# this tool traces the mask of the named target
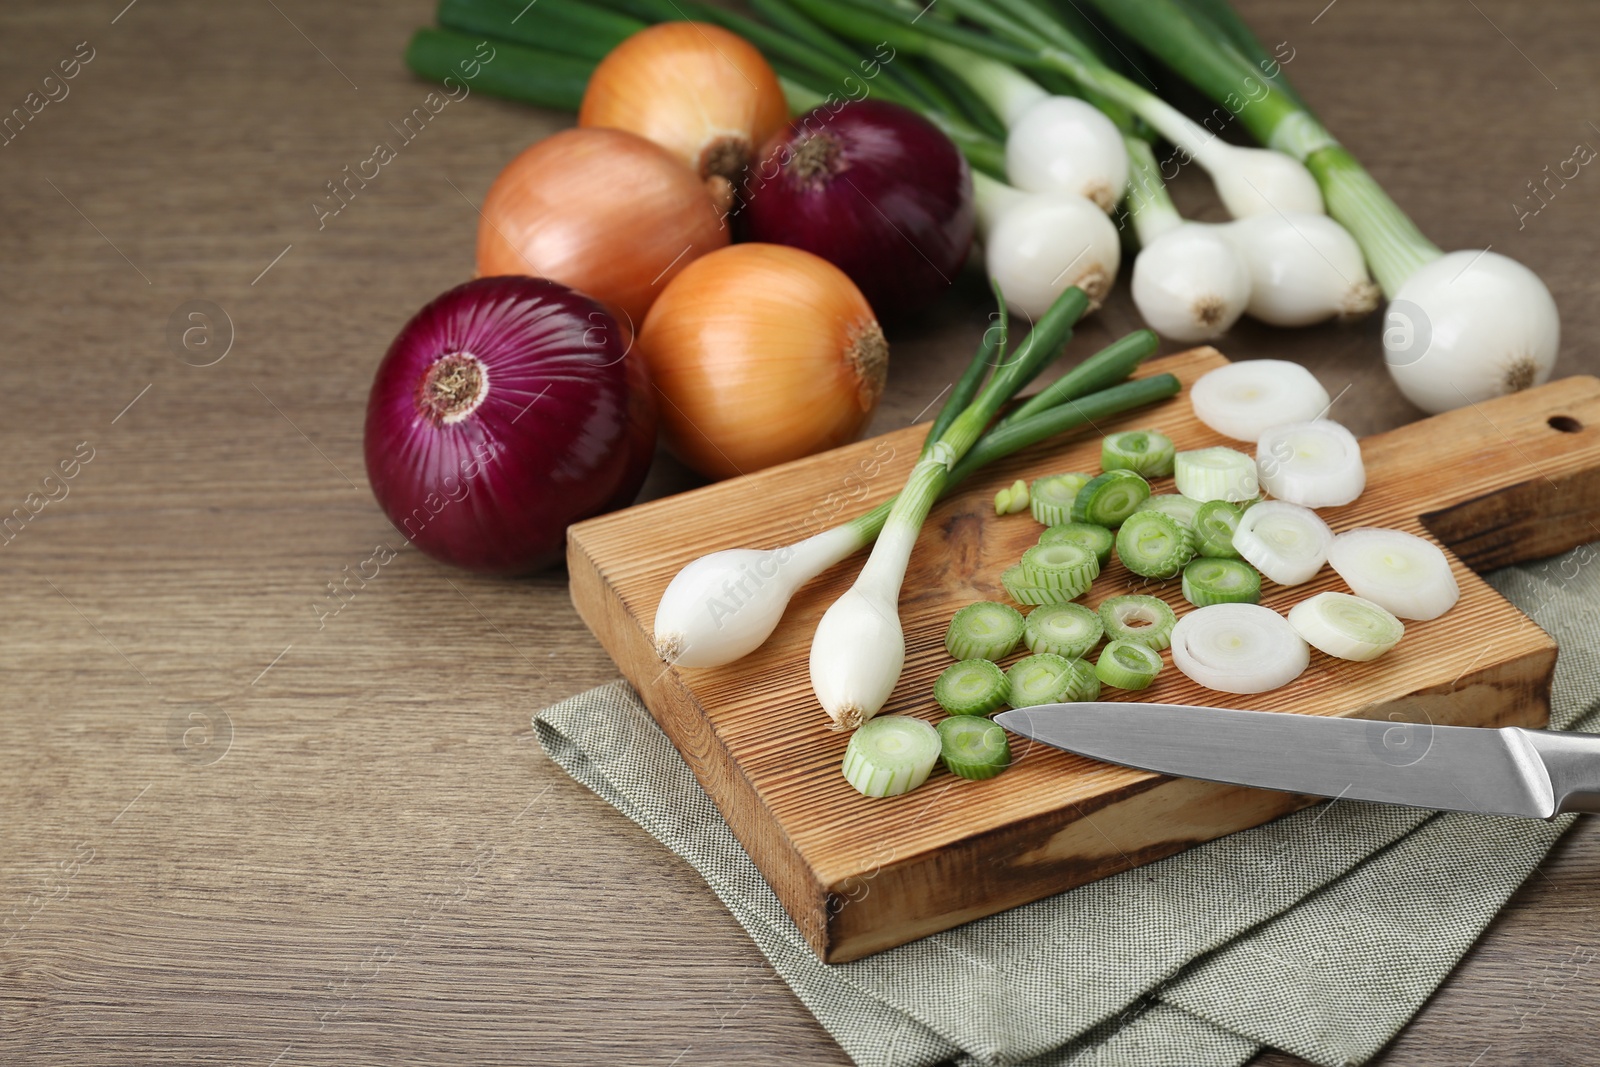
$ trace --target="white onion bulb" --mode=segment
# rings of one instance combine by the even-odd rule
[[[1396,645],[1404,635],[1404,627],[1398,618],[1382,607],[1361,597],[1331,591],[1317,594],[1293,606],[1287,616],[1290,624],[1310,645],[1335,658],[1360,662],[1373,660]]]
[[[1213,340],[1228,330],[1244,311],[1251,295],[1250,272],[1242,256],[1217,227],[1189,221],[1165,232],[1148,243],[1135,259],[1132,281],[1132,297],[1147,325],[1163,336],[1183,343]]]
[[[1281,212],[1290,213],[1323,214],[1325,209],[1320,189],[1307,168],[1296,159],[1275,150],[1234,146],[1212,137],[1195,158],[1208,172],[1228,213],[1236,219]]]
[[[1311,421],[1326,413],[1331,401],[1326,391],[1304,367],[1287,361],[1262,359],[1235,362],[1207,373],[1197,380],[1191,389],[1190,397],[1196,416],[1209,427],[1229,437],[1254,443],[1270,428],[1289,423]]]
[[[1391,375],[1406,397],[1425,411],[1436,413],[1539,385],[1548,380],[1557,356],[1560,337],[1559,314],[1547,287],[1531,270],[1509,258],[1493,252],[1459,251],[1446,254],[1416,270],[1399,288],[1385,313],[1384,336],[1385,358]]]
[[[1037,321],[1066,288],[1077,285],[1091,298],[1091,307],[1097,307],[1111,288],[1120,267],[1121,248],[1117,230],[1105,213],[1084,197],[1064,193],[1026,194],[975,175],[979,204],[979,220],[988,274],[999,284],[1010,309]]]
[[[837,729],[854,729],[875,715],[888,700],[904,666],[905,639],[898,611],[898,588],[892,592],[874,581],[860,579],[831,605],[820,620],[810,648],[809,673],[815,695]]]
[[[1282,501],[1267,501],[1247,508],[1240,518],[1231,543],[1241,556],[1265,576],[1278,584],[1287,586],[1301,584],[1312,579],[1326,561],[1335,537],[1325,522],[1307,507]]]
[[[1284,327],[1306,326],[1333,318],[1350,319],[1360,317],[1376,309],[1381,293],[1370,279],[1361,247],[1341,224],[1324,214],[1283,212],[1242,218],[1221,227],[1238,250],[1251,275],[1251,294],[1245,313],[1263,322]]]
[[[1459,600],[1459,586],[1443,552],[1433,543],[1403,531],[1367,527],[1350,530],[1335,538],[1328,555],[1330,564],[1356,595],[1372,601],[1402,619],[1429,620],[1446,613]]]
[[[1309,646],[1283,616],[1258,604],[1232,603],[1197,608],[1179,619],[1171,634],[1173,662],[1181,672],[1205,688],[1236,694],[1260,693],[1278,688],[1297,678],[1309,664]]]
[[[1366,478],[1359,442],[1344,426],[1327,418],[1275,427],[1264,433],[1257,444],[1256,459],[1260,485],[1273,497],[1311,508],[1339,506],[1353,502],[1365,488]]]
[[[1038,193],[1064,192],[1085,197],[1109,214],[1121,198],[1128,179],[1128,163],[1121,133],[1106,115],[1093,105],[1073,97],[1049,96],[1032,105],[1010,126],[1006,143],[1006,173],[1012,185],[1024,191]]]

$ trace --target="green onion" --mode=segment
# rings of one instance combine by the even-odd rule
[[[1008,691],[1008,684],[1004,671],[993,661],[981,658],[972,658],[955,663],[941,673],[934,686],[934,698],[950,715],[987,715],[1004,704]]]
[[[1095,673],[1100,682],[1111,687],[1126,690],[1141,690],[1148,687],[1161,671],[1163,664],[1160,654],[1144,645],[1129,641],[1112,641],[1103,649],[1095,666]]]
[[[1191,525],[1196,538],[1196,550],[1198,555],[1204,557],[1237,559],[1240,555],[1231,543],[1244,509],[1229,501],[1213,500],[1200,505]]]
[[[1176,623],[1176,616],[1170,607],[1157,597],[1145,595],[1126,595],[1108,599],[1100,605],[1099,610],[1106,636],[1113,641],[1130,641],[1157,651],[1169,647],[1171,632]]]
[[[1067,683],[1060,698],[1062,702],[1079,702],[1096,700],[1100,695],[1101,683],[1092,665],[1086,659],[1078,658],[1068,660],[1069,666]]]
[[[1172,475],[1176,448],[1171,439],[1164,434],[1154,431],[1125,431],[1110,434],[1103,440],[1101,466],[1103,471],[1126,469],[1147,477],[1162,477]]]
[[[1024,633],[1024,619],[1015,609],[997,602],[980,601],[963,607],[953,617],[945,641],[945,646],[951,655],[958,660],[978,658],[996,661],[1010,654],[1016,647]]]
[[[1047,528],[1038,538],[1038,543],[1042,545],[1062,543],[1073,543],[1090,550],[1103,568],[1110,556],[1114,542],[1113,532],[1104,527],[1088,523],[1071,522]]]
[[[1033,606],[1065,603],[1082,593],[1073,593],[1069,587],[1055,587],[1035,584],[1026,575],[1023,567],[1019,564],[1008,568],[1001,574],[1001,583],[1011,597],[1019,603]]]
[[[1024,657],[1007,670],[1008,688],[1007,704],[1015,708],[1062,702],[1066,699],[1065,694],[1073,679],[1072,661],[1057,655],[1044,653]]]
[[[1093,552],[1079,545],[1070,543],[1057,543],[1048,545],[1038,544],[1024,551],[1021,561],[1023,577],[1030,585],[1061,589],[1069,600],[1087,590],[1100,571],[1099,562]]]
[[[1019,513],[1029,507],[1030,499],[1027,484],[1019,478],[1009,487],[1003,488],[997,492],[995,499],[995,510],[997,516]]]
[[[1194,555],[1193,536],[1188,529],[1169,516],[1156,511],[1142,511],[1130,516],[1118,532],[1115,545],[1117,556],[1129,570],[1141,576],[1164,579],[1176,576]]]
[[[1009,425],[1111,386],[1127,378],[1140,363],[1154,353],[1159,346],[1158,336],[1147,328],[1133,332],[1105,347],[1023,402],[999,422],[1000,427]]]
[[[1112,469],[1095,477],[1085,484],[1075,496],[1072,511],[1072,521],[1090,523],[1107,527],[1116,527],[1137,510],[1150,496],[1150,486],[1139,474],[1130,469]]]
[[[1098,612],[1079,604],[1066,603],[1036,607],[1025,619],[1023,641],[1032,653],[1049,653],[1070,659],[1084,656],[1100,639],[1103,633],[1103,624]]]
[[[1072,507],[1078,491],[1090,481],[1092,476],[1081,473],[1063,473],[1035,479],[1030,487],[1030,501],[1031,513],[1036,520],[1048,526],[1056,525],[1072,520]]]
[[[1257,468],[1254,458],[1225,446],[1199,450],[1177,452],[1175,459],[1175,479],[1179,493],[1194,500],[1204,502],[1213,500],[1242,501],[1256,497],[1259,492]]]
[[[427,28],[416,31],[404,54],[407,66],[420,77],[433,82],[463,78],[463,64],[479,64],[479,73],[472,83],[473,90],[545,108],[577,111],[596,61],[499,42],[493,43],[494,61],[485,63],[478,50],[483,38]]]
[[[1222,603],[1258,603],[1260,598],[1261,577],[1255,569],[1241,560],[1221,558],[1196,558],[1183,569],[1182,588],[1184,597],[1195,606],[1204,607]]]
[[[940,736],[935,728],[923,720],[907,716],[882,716],[864,723],[850,738],[842,768],[844,776],[857,791],[868,797],[878,798],[901,795],[914,789],[925,781],[939,757],[941,749]]]
[[[1198,512],[1201,502],[1179,494],[1159,494],[1151,496],[1137,511],[1155,511],[1169,516],[1181,525],[1192,528]]]
[[[969,715],[957,715],[942,721],[936,729],[941,745],[941,758],[951,773],[968,780],[982,780],[993,778],[1009,765],[1011,758],[1008,738],[1004,729],[989,720]]]
[[[524,0],[440,0],[437,10],[438,23],[444,28],[475,36],[478,41],[486,37],[551,52],[599,61],[624,40],[647,26],[647,22],[592,4],[546,0],[530,5]]]

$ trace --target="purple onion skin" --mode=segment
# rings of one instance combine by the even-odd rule
[[[632,501],[644,478],[655,448],[656,412],[647,370],[614,318],[599,302],[552,281],[522,276],[479,278],[448,291],[427,304],[403,327],[380,364],[369,399],[364,435],[365,463],[374,494],[389,520],[422,551],[444,562],[479,572],[513,575],[541,570],[563,557],[567,525]]]
[[[929,306],[945,293],[971,249],[975,227],[972,180],[966,160],[949,138],[919,114],[896,104],[865,99],[840,105],[823,105],[796,119],[763,149],[762,162],[747,181],[742,194],[744,232],[750,240],[788,245],[815,253],[841,268],[859,287],[878,316],[886,321],[904,318]]]

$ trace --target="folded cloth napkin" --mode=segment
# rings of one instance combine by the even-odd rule
[[[1206,1067],[1242,1064],[1267,1045],[1329,1067],[1366,1062],[1410,1019],[1573,819],[1568,815],[1551,822],[1443,813],[1343,801],[1323,804],[1070,891],[851,963],[826,965],[816,958],[687,766],[625,682],[591,690],[544,710],[533,720],[541,743],[558,765],[694,865],[809,1009],[858,1065],[905,1067],[938,1063]],[[1592,680],[1600,676],[1600,572],[1594,546],[1559,558],[1497,571],[1488,580],[1557,639],[1560,649],[1552,696],[1551,728],[1600,730],[1600,704]]]

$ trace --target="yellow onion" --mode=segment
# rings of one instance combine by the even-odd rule
[[[477,272],[480,277],[521,274],[552,279],[607,304],[626,316],[625,329],[639,322],[667,283],[699,255],[728,245],[729,234],[704,185],[682,163],[659,145],[628,132],[606,129],[574,129],[560,132],[526,149],[508,164],[492,184],[482,208],[477,241]]]
[[[686,162],[707,183],[718,202],[726,205],[752,158],[753,151],[782,129],[788,119],[788,107],[776,74],[757,49],[742,38],[715,25],[695,22],[666,22],[644,29],[625,40],[603,59],[590,77],[579,111],[579,126],[623,129],[655,141]]]
[[[816,255],[786,246],[747,242],[705,255],[683,270],[657,299],[637,337],[660,397],[664,442],[683,462],[706,477],[722,478],[792,460],[852,441],[864,430],[879,400],[887,373],[888,345],[868,303],[845,273]]]

